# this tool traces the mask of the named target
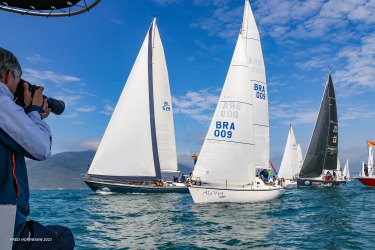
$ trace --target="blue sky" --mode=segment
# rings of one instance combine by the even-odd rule
[[[174,104],[178,154],[180,162],[191,165],[190,153],[199,151],[207,130],[226,75],[242,20],[244,0],[103,0],[98,6],[88,13],[68,18],[49,18],[26,16],[0,11],[0,21],[2,28],[0,46],[9,49],[19,58],[24,70],[23,78],[35,84],[46,86],[46,96],[60,98],[67,103],[66,110],[62,116],[51,115],[48,120],[54,136],[53,153],[96,149],[102,136],[154,15],[158,16],[158,23],[165,50]],[[313,129],[327,79],[328,69],[331,68],[336,91],[339,120],[339,155],[342,166],[348,156],[352,171],[358,171],[362,160],[367,160],[366,140],[375,140],[375,110],[374,106],[375,82],[375,6],[374,0],[252,0],[251,3],[261,35],[269,86],[271,137],[271,158],[278,166],[281,160],[290,124],[294,126],[297,139],[305,155]]]

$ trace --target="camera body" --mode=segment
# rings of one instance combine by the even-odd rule
[[[22,79],[20,79],[19,83],[18,83],[16,91],[14,95],[14,99],[16,103],[17,104],[22,107],[25,108],[24,97],[24,85],[27,84],[32,95],[33,96],[35,92],[35,91],[38,87]],[[54,114],[58,115],[62,114],[65,108],[65,104],[63,101],[48,97],[44,96],[42,97],[47,99],[48,106]]]

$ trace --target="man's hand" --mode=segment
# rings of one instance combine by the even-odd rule
[[[48,106],[47,98],[44,98],[43,103],[42,109],[46,112],[40,114],[42,119],[44,119],[48,117],[51,111],[51,110]]]
[[[34,93],[33,97],[32,98],[32,105],[42,107],[43,103],[43,93],[44,87],[40,86],[38,86]]]

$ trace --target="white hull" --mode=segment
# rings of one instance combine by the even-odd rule
[[[189,191],[192,196],[194,203],[213,203],[222,202],[245,203],[249,203],[267,201],[277,198],[283,194],[285,190],[279,186],[266,186],[251,188],[218,188],[207,186],[196,186],[194,185],[189,187]]]

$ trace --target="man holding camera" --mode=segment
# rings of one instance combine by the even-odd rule
[[[60,226],[44,226],[35,221],[27,221],[27,217],[29,213],[29,188],[25,157],[37,160],[45,160],[51,155],[51,132],[48,125],[42,120],[49,116],[50,110],[48,106],[47,100],[43,95],[44,87],[37,87],[33,93],[30,91],[28,82],[21,81],[22,69],[16,57],[10,52],[0,47],[0,204],[17,204],[16,218],[14,232],[14,238],[13,249],[74,249],[74,239],[72,233],[68,228]],[[19,84],[23,85],[23,105],[21,106],[16,104],[14,95]],[[48,240],[37,241],[32,239],[46,239]]]

